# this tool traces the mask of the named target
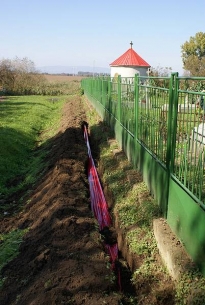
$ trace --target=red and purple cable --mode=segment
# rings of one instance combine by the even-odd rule
[[[91,208],[94,215],[98,222],[100,231],[101,231],[105,228],[109,228],[112,224],[111,216],[110,215],[108,210],[108,206],[104,195],[100,181],[98,175],[92,156],[88,135],[87,125],[85,124],[83,125],[84,137],[88,151],[88,177],[90,193],[91,203]],[[117,271],[115,265],[118,258],[118,248],[117,243],[113,244],[105,244],[105,248],[107,252],[110,257],[111,265],[113,270]],[[120,275],[119,270],[118,271],[118,283],[121,291]]]

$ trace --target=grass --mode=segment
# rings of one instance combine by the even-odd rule
[[[17,256],[19,252],[19,248],[23,238],[24,234],[28,231],[27,229],[23,230],[21,230],[17,229],[5,234],[0,234],[0,271],[1,271],[3,267]],[[1,288],[3,284],[5,279],[1,277],[0,278],[0,288]]]
[[[0,199],[5,199],[14,192],[22,189],[30,184],[34,183],[38,172],[44,171],[43,170],[44,165],[42,161],[46,153],[45,147],[49,138],[53,136],[53,132],[58,127],[62,106],[66,100],[66,96],[58,97],[54,102],[50,97],[42,96],[22,96],[18,97],[9,97],[0,102],[0,173]],[[38,148],[38,153],[35,152]]]
[[[0,270],[10,261],[19,253],[19,247],[22,241],[22,239],[23,235],[29,230],[21,230],[17,229],[5,234],[0,234]]]

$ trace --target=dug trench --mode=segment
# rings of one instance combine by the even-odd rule
[[[99,167],[99,173],[96,169],[96,165],[93,160],[90,144],[92,141],[89,136],[88,129],[88,125],[87,121],[82,123],[82,128],[87,147],[88,147],[88,161],[86,167],[86,173],[88,177],[90,193],[91,204],[91,209],[95,217],[98,222],[99,228],[99,232],[101,235],[102,240],[105,251],[108,254],[113,272],[115,274],[116,284],[120,292],[134,299],[136,295],[136,290],[131,283],[131,276],[132,274],[129,266],[123,256],[121,251],[119,251],[118,246],[118,242],[119,238],[122,242],[122,236],[121,231],[119,226],[115,226],[115,222],[111,219],[111,215],[114,215],[112,210],[114,199],[112,193],[108,187],[104,187],[104,192],[103,189],[103,184],[100,178],[100,167],[102,170],[102,166]],[[127,250],[122,252],[130,252],[123,237],[123,241],[121,244],[121,249]],[[98,161],[97,164],[101,164]],[[133,263],[131,264],[133,267]]]
[[[110,305],[129,304],[130,297],[135,293],[130,282],[131,273],[127,263],[122,259],[121,254],[124,250],[119,253],[119,262],[122,291],[120,291],[110,266],[109,258],[104,250],[103,239],[112,243],[118,233],[113,227],[106,233],[100,234],[97,223],[90,208],[90,201],[89,188],[86,170],[87,150],[81,128],[81,123],[87,120],[85,106],[80,97],[73,97],[68,100],[63,110],[60,127],[57,134],[46,144],[50,151],[45,161],[45,166],[37,182],[28,189],[23,195],[18,193],[7,199],[8,211],[0,220],[0,234],[17,230],[27,230],[20,247],[18,255],[4,266],[1,271],[0,305],[49,305],[60,304],[87,305],[106,304]],[[95,150],[95,158],[99,157]],[[94,138],[95,146],[98,142]],[[20,201],[22,207],[17,206]],[[39,149],[44,149],[44,145]]]

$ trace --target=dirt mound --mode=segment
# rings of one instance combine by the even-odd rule
[[[89,305],[104,304],[119,304],[119,295],[113,293],[116,288],[111,279],[112,275],[110,269],[106,267],[108,260],[105,254],[103,247],[99,241],[100,234],[96,229],[96,222],[91,212],[89,204],[89,188],[85,170],[87,157],[87,150],[81,128],[81,122],[87,120],[80,98],[76,98],[66,103],[59,132],[52,141],[48,165],[43,176],[36,187],[32,192],[24,211],[14,217],[4,218],[0,223],[1,233],[14,228],[30,228],[21,246],[19,255],[2,270],[2,275],[6,279],[3,288],[0,292],[0,305],[20,305],[85,304]]]

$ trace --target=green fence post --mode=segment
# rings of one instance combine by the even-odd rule
[[[134,144],[133,151],[134,153],[132,159],[133,165],[137,170],[137,152],[138,148],[137,147],[138,131],[139,121],[138,123],[139,118],[139,114],[138,116],[139,110],[139,75],[137,74],[135,74],[134,81]]]
[[[173,173],[175,161],[176,140],[177,130],[177,126],[178,108],[178,97],[179,83],[178,72],[174,74],[174,82],[173,99],[173,117],[171,131],[172,129],[172,135],[171,152],[170,169],[170,173]]]
[[[135,131],[134,133],[135,143],[138,137],[138,115],[139,99],[139,75],[137,74],[135,74],[134,85],[135,96],[134,99],[135,104],[134,105],[134,111],[135,127]]]
[[[89,91],[89,93],[92,97],[93,93],[93,82],[91,80],[87,80],[87,86],[86,90],[90,90]],[[90,89],[88,89],[88,88],[89,88]]]
[[[100,82],[99,94],[100,98],[99,100],[102,105],[103,102],[102,101],[103,87],[103,82],[102,78],[99,78]]]
[[[118,75],[118,114],[117,118],[120,123],[121,123],[121,77],[122,76]]]
[[[99,100],[98,99],[98,84],[99,82],[97,76],[95,79],[95,99]]]
[[[171,75],[169,87],[169,103],[168,114],[167,135],[167,147],[166,158],[167,180],[167,199],[165,215],[167,217],[168,206],[169,190],[169,183],[171,174],[173,170],[174,163],[176,135],[177,131],[177,124],[178,102],[178,83],[177,81],[178,73],[172,73]]]
[[[105,98],[104,100],[105,94],[105,88],[104,79],[102,76],[102,86],[101,90],[102,98],[102,105],[105,106],[105,101],[104,103]]]
[[[108,77],[108,97],[107,95],[108,102],[107,100],[108,104],[107,102],[108,108],[107,107],[108,116],[108,124],[111,128],[111,86],[112,88],[111,81],[111,77]]]
[[[92,97],[95,97],[96,91],[96,83],[95,79],[91,79],[92,93]]]
[[[170,81],[169,92],[169,105],[168,114],[167,135],[167,145],[166,164],[167,170],[169,174],[173,171],[174,162],[175,150],[176,141],[177,125],[178,102],[178,80],[177,82],[178,73],[172,73]]]
[[[167,143],[166,160],[166,167],[168,172],[170,172],[170,162],[172,153],[171,148],[172,150],[172,122],[173,112],[173,108],[174,100],[173,102],[174,92],[173,94],[174,78],[175,74],[173,72],[171,75],[169,86],[169,103],[168,114],[167,131]]]
[[[97,100],[99,101],[100,97],[100,93],[99,86],[100,88],[99,84],[100,80],[98,76],[97,81]]]

